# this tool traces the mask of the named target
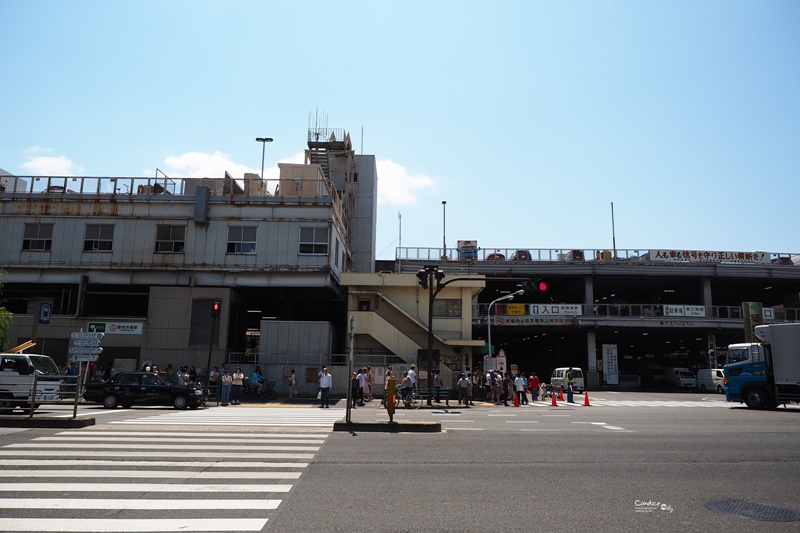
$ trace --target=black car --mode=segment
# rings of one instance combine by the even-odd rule
[[[110,380],[101,382],[93,382],[85,384],[83,398],[88,401],[100,403],[106,408],[112,409],[118,406],[128,408],[134,405],[140,405],[173,406],[177,409],[191,408],[196,409],[207,402],[209,394],[207,389],[199,385],[181,385],[170,383],[155,372],[141,372],[134,371],[117,373]]]

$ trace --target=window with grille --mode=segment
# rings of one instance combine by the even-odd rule
[[[462,317],[462,301],[459,299],[440,299],[438,300],[434,300],[433,305],[433,317],[438,318],[458,318]]]
[[[256,251],[256,240],[257,228],[248,226],[229,226],[228,231],[227,254],[254,254]]]
[[[52,247],[53,224],[29,223],[31,224],[25,224],[22,249],[29,251],[50,251]]]
[[[300,227],[299,254],[328,254],[328,227]]]
[[[85,237],[83,249],[84,252],[103,252],[112,251],[113,245],[114,225],[110,224],[86,224]]]
[[[155,252],[160,253],[183,253],[185,248],[185,237],[186,227],[178,225],[157,225],[156,246]]]

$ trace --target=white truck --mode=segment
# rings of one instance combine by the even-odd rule
[[[696,388],[697,384],[696,378],[693,372],[691,372],[688,368],[682,367],[664,367],[664,380],[668,385],[680,388]]]
[[[0,358],[0,414],[7,414],[17,407],[28,409],[35,398],[35,402],[58,401],[61,382],[61,378],[59,370],[53,359],[46,355],[17,353],[1,353]],[[36,380],[36,393],[31,394]]]
[[[761,342],[734,344],[728,346],[727,363],[724,367],[724,387],[727,401],[745,403],[751,409],[776,408],[779,404],[800,403],[800,323],[759,325],[754,328],[754,335]]]

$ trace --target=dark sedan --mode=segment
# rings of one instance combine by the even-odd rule
[[[151,372],[120,372],[113,376],[110,380],[101,382],[93,382],[85,384],[83,398],[88,401],[102,404],[106,408],[112,409],[120,406],[126,408],[136,405],[173,406],[177,409],[183,409],[187,408],[196,409],[207,402],[209,394],[207,389],[199,385],[187,386],[169,383],[157,373]]]

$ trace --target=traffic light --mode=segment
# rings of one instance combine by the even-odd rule
[[[538,280],[531,280],[524,283],[523,288],[527,291],[534,291],[545,292],[547,289],[547,283],[540,279]]]
[[[217,318],[220,316],[221,306],[221,301],[216,300],[212,302],[211,313],[211,317],[213,318]]]
[[[434,274],[437,283],[437,287],[440,285],[445,276],[445,272],[438,270],[436,270]]]
[[[425,270],[419,270],[416,275],[419,281],[420,286],[424,289],[428,289],[428,272]]]

